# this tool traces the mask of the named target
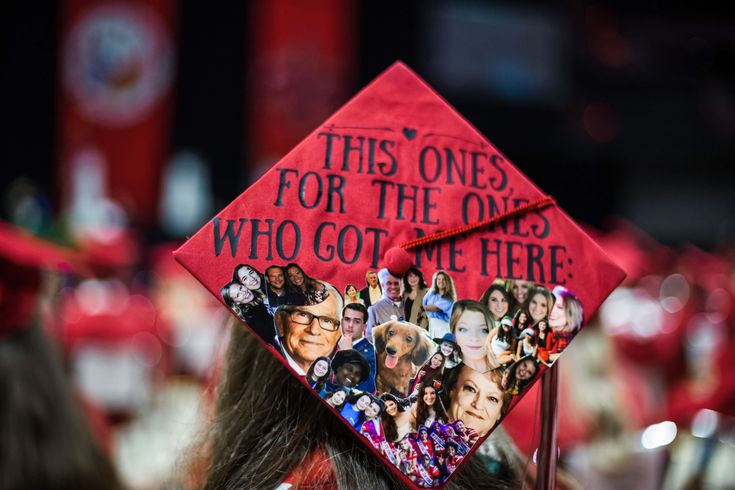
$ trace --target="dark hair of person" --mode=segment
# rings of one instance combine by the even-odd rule
[[[499,291],[505,298],[508,304],[508,312],[512,311],[512,308],[515,301],[510,292],[506,290],[504,286],[496,283],[497,284],[492,284],[487,288],[483,294],[480,299],[480,303],[481,303],[489,308],[488,304],[490,296],[494,291]]]
[[[343,402],[338,405],[333,406],[334,410],[340,411],[349,400],[352,391],[348,387],[340,386],[335,388],[333,392],[327,393],[326,398],[329,398],[335,394],[341,391],[345,393],[345,398]]]
[[[514,330],[512,325],[508,326],[508,330],[504,330],[504,325],[500,322],[506,318],[511,319],[506,316],[501,319],[498,323],[498,327],[497,338],[503,341],[510,342],[516,340],[513,330]]]
[[[346,400],[348,401],[346,402],[354,405],[361,397],[366,396],[372,400],[370,393],[365,391],[353,390],[348,396]]]
[[[381,423],[385,434],[386,440],[393,442],[397,440],[398,436],[397,426],[394,417],[388,414],[387,409],[382,412],[381,417]],[[399,405],[395,398],[391,397],[387,398],[383,397],[383,402],[391,401],[395,403],[398,410]]]
[[[551,330],[546,319],[542,319],[537,322],[533,327],[535,333],[535,337],[536,343],[539,347],[546,348],[551,334]],[[543,332],[543,337],[541,337],[542,332],[540,328],[540,323],[545,323],[546,327]]]
[[[298,264],[293,262],[288,264],[284,267],[285,275],[285,279],[289,290],[293,292],[299,292],[305,294],[315,291],[319,286],[316,280],[306,274]],[[300,271],[304,278],[303,285],[300,287],[293,284],[288,274],[288,269],[295,268]]]
[[[432,386],[434,381],[437,380],[441,383],[446,361],[446,357],[442,354],[440,350],[438,350],[432,354],[426,362],[420,369],[420,371],[424,371],[424,375],[420,382],[426,385]],[[442,361],[440,366],[434,369],[431,365],[432,360],[437,354],[441,357]]]
[[[367,323],[368,317],[368,309],[363,304],[359,303],[347,303],[344,307],[342,312],[342,316],[344,316],[344,312],[349,309],[360,312],[363,316],[364,323]]]
[[[435,419],[447,422],[448,420],[447,414],[437,390],[432,385],[428,384],[420,383],[418,390],[418,397],[416,403],[416,426],[424,426],[424,423],[430,414],[430,408],[433,408],[435,412]],[[435,402],[433,407],[429,407],[423,400],[426,388],[430,388],[435,390],[436,394]]]
[[[502,387],[505,391],[517,384],[517,391],[522,394],[525,387],[534,381],[538,375],[539,371],[539,366],[537,361],[531,356],[524,356],[508,367],[504,374]],[[535,368],[534,374],[529,380],[516,380],[516,369],[522,362],[526,362],[531,361]]]
[[[419,277],[419,283],[417,287],[419,289],[427,289],[428,287],[427,283],[426,283],[423,275],[420,270],[415,267],[411,267],[402,275],[402,280],[404,291],[408,293],[411,291],[411,287],[408,282],[408,276],[411,272]]]
[[[267,277],[269,271],[273,269],[277,269],[281,270],[284,275],[284,281],[285,279],[286,272],[282,266],[278,265],[272,265],[268,267],[267,267],[264,272],[265,276]]]
[[[232,281],[221,288],[220,294],[226,305],[232,309],[238,316],[243,317],[248,310],[255,306],[262,304],[265,298],[265,296],[262,290],[250,290],[253,295],[253,300],[249,303],[242,305],[235,303],[230,294],[230,287],[233,285],[243,286],[239,281]]]
[[[233,273],[232,281],[241,283],[238,273],[239,269],[244,268],[242,267],[247,267],[251,269],[257,273],[261,280],[261,289],[263,286],[264,278],[263,276],[255,267],[248,264],[239,264],[234,268]]]
[[[274,488],[316,448],[323,447],[327,449],[340,488],[368,490],[403,488],[403,483],[375,455],[356,441],[354,433],[286,369],[269,350],[263,348],[250,332],[235,325],[232,331],[226,367],[219,389],[215,416],[209,440],[204,446],[212,448],[205,489],[230,490],[246,488]],[[467,461],[460,472],[455,475],[447,489],[474,488],[494,489],[517,488],[522,484],[524,463],[507,438],[497,446],[508,474],[501,477],[490,474],[480,454]]]
[[[528,312],[530,317],[530,312],[529,307],[532,300],[536,295],[543,295],[547,302],[547,314],[543,317],[547,318],[555,302],[555,296],[546,287],[542,286],[536,286],[529,290],[528,297],[525,303],[522,307]]]
[[[321,377],[316,380],[316,384],[313,389],[318,393],[322,390],[324,386],[329,379],[332,373],[331,364],[329,357],[325,356],[321,356],[314,360],[310,366],[306,374],[306,381],[310,384],[313,382],[315,377],[314,368],[317,362],[321,361],[325,361],[327,364],[327,372]]]
[[[0,448],[0,488],[4,490],[41,488],[45,490],[68,489],[97,490],[122,488],[112,464],[97,443],[86,421],[78,400],[74,397],[72,385],[65,376],[58,352],[39,325],[32,325],[8,335],[0,335]]]
[[[514,315],[513,320],[514,329],[519,332],[528,327],[532,325],[532,320],[529,313],[523,308],[519,308]],[[524,323],[521,323],[520,320],[521,314],[525,315],[526,319]]]

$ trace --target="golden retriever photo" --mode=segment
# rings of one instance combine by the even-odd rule
[[[416,373],[419,367],[425,363],[437,347],[425,330],[411,323],[392,320],[372,329],[373,334],[377,365],[376,387],[378,393],[389,392],[393,391],[402,396],[407,396],[410,380]]]

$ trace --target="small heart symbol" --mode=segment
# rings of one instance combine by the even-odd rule
[[[404,135],[409,141],[414,139],[416,137],[417,131],[416,129],[407,128],[403,128],[403,133]]]

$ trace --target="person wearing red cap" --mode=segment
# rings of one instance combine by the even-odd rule
[[[113,466],[96,441],[84,417],[81,406],[66,376],[58,353],[35,318],[35,307],[41,287],[41,269],[68,268],[75,258],[71,253],[29,236],[20,231],[0,222],[0,374],[0,487],[10,489],[41,488],[50,490],[72,488],[95,490],[122,488]]]

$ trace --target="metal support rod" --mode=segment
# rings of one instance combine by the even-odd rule
[[[537,473],[536,490],[554,490],[556,483],[557,449],[556,436],[557,438],[558,412],[558,360],[547,371],[542,378],[540,439],[537,457]]]

